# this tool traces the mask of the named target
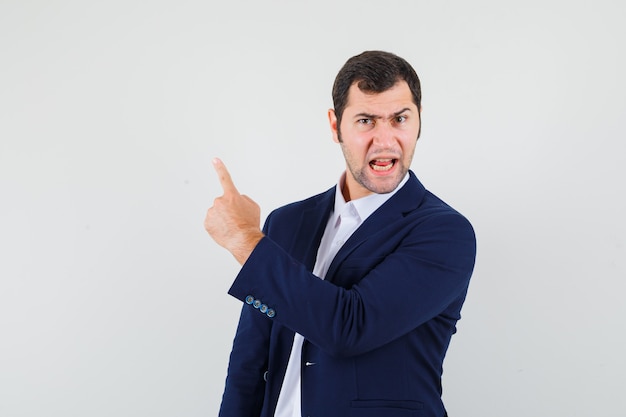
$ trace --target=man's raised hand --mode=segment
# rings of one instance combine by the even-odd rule
[[[204,223],[205,229],[216,242],[232,253],[239,263],[243,265],[256,245],[261,239],[263,235],[260,229],[260,208],[252,199],[238,192],[226,167],[220,159],[214,158],[213,164],[223,190],[223,195],[215,199],[213,206],[208,209]]]
[[[214,168],[218,176],[221,185],[225,195],[231,193],[239,196],[239,193],[233,182],[229,172],[223,163],[219,158],[215,158],[213,161]]]

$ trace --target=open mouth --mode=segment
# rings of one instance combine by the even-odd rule
[[[379,172],[383,172],[390,171],[394,166],[397,161],[397,159],[376,159],[369,162],[370,167],[375,171]]]

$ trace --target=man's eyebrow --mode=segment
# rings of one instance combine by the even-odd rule
[[[402,114],[403,113],[412,111],[411,110],[411,109],[407,107],[408,108],[405,108],[399,111],[394,113],[394,116],[398,116]]]
[[[359,113],[355,115],[354,118],[361,118],[376,119],[381,117],[373,114],[363,113]]]
[[[382,118],[382,116],[361,112],[363,113],[359,113],[354,116],[356,118],[360,118],[377,119]],[[392,114],[392,117],[396,117],[406,112],[410,112],[412,110],[408,107],[405,108]]]

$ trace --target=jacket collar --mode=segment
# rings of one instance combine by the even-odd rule
[[[299,225],[294,231],[294,236],[295,240],[292,246],[291,255],[303,263],[309,271],[313,271],[316,259],[317,251],[335,200],[335,187],[334,187],[312,199],[313,204],[302,211]]]
[[[406,184],[364,221],[338,252],[331,264],[326,276],[327,279],[332,277],[338,265],[357,247],[376,231],[417,208],[424,197],[425,189],[413,172],[409,171],[410,177]],[[333,206],[334,207],[336,187],[333,187],[312,200],[314,204],[302,211],[300,222],[294,234],[296,240],[293,245],[292,256],[305,264],[308,270],[312,271],[314,267],[318,248]],[[305,236],[311,236],[310,240]]]
[[[426,191],[424,187],[412,171],[409,171],[410,177],[406,184],[393,196],[380,207],[360,225],[360,226],[345,243],[333,260],[326,275],[326,279],[331,281],[335,273],[337,268],[346,257],[360,245],[376,232],[416,209],[420,204],[424,197]]]

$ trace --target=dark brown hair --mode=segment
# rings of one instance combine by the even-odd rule
[[[411,65],[404,59],[392,53],[381,51],[366,51],[347,60],[336,76],[332,92],[335,113],[339,127],[343,112],[347,103],[349,89],[355,82],[361,91],[368,93],[381,93],[391,88],[399,81],[405,80],[408,85],[419,113],[421,109],[421,90],[419,78]]]

